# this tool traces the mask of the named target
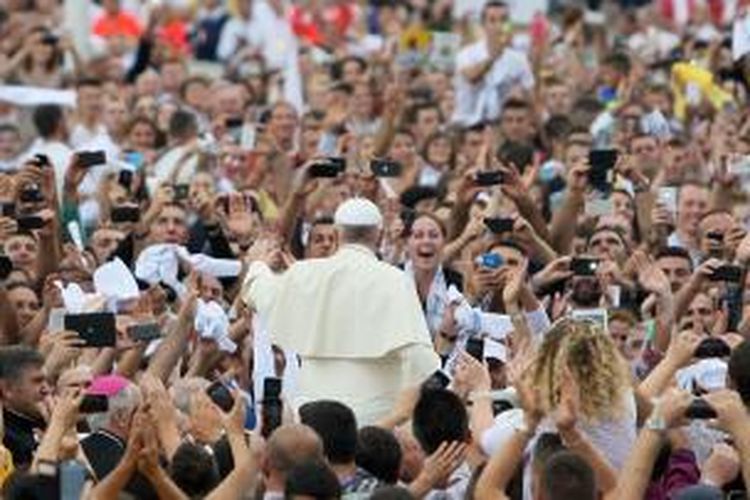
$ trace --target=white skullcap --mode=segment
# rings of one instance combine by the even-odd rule
[[[378,207],[372,202],[365,198],[358,197],[352,198],[340,204],[336,210],[334,217],[334,223],[339,226],[360,226],[381,227],[382,223],[382,216]]]

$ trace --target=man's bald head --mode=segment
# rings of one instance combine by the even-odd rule
[[[276,473],[285,474],[297,464],[314,459],[324,460],[322,440],[310,427],[300,424],[289,424],[277,428],[268,439],[267,452],[268,468]]]

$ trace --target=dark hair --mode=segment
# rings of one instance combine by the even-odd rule
[[[45,500],[59,491],[58,481],[56,476],[50,476],[16,471],[7,480],[2,491],[3,497],[7,500]]]
[[[685,248],[672,246],[662,248],[656,253],[655,260],[657,261],[663,258],[681,258],[688,262],[692,272],[693,262],[689,252]]]
[[[59,128],[60,124],[64,118],[63,110],[59,105],[51,104],[37,106],[33,111],[32,120],[38,133],[42,138],[47,139],[51,137]]]
[[[728,364],[728,376],[733,385],[735,390],[740,394],[743,402],[746,406],[750,407],[750,342],[744,341],[732,351]]]
[[[480,20],[484,22],[486,15],[487,11],[492,8],[503,8],[507,9],[508,7],[507,3],[503,1],[499,0],[488,0],[484,5],[481,11],[481,15]]]
[[[8,381],[15,381],[21,378],[23,371],[30,367],[41,367],[44,363],[44,357],[36,350],[26,346],[20,345],[14,345],[0,348],[0,379]]]
[[[298,495],[307,497],[311,497],[317,500],[337,499],[341,497],[341,487],[338,478],[331,468],[325,463],[318,460],[304,462],[296,466],[287,474],[285,484],[285,499],[291,499]]]
[[[568,117],[564,115],[552,115],[545,123],[543,127],[543,134],[547,141],[566,140],[573,129],[572,123]]]
[[[597,498],[597,490],[594,472],[590,465],[586,461],[576,454],[568,451],[561,451],[551,456],[544,465],[541,481],[541,487],[546,498],[553,498],[557,500],[593,500]]]
[[[444,132],[438,131],[426,138],[422,151],[422,158],[429,163],[432,161],[428,157],[428,152],[431,145],[436,141],[442,139],[448,141],[450,148],[450,153],[447,166],[449,171],[454,170],[457,150],[453,137],[449,134]]]
[[[615,52],[606,56],[601,64],[610,66],[618,72],[624,74],[628,74],[631,69],[631,62],[629,57],[625,53],[619,52]]]
[[[94,77],[86,76],[79,78],[76,82],[76,88],[81,89],[79,88],[86,87],[102,87],[102,81]]]
[[[184,101],[188,90],[191,85],[197,84],[201,84],[207,87],[210,85],[210,81],[206,78],[200,75],[196,75],[188,78],[183,81],[180,87],[180,98]]]
[[[551,456],[566,449],[559,434],[552,432],[546,432],[541,434],[540,434],[534,446],[532,455],[533,457],[533,467],[540,469],[543,468],[546,463]]]
[[[324,446],[324,453],[331,464],[347,464],[353,462],[355,458],[357,445],[357,425],[355,415],[351,409],[338,401],[322,400],[304,404],[299,408],[300,421],[314,430],[320,437]]]
[[[375,489],[369,499],[370,500],[414,500],[415,496],[406,488],[399,486],[383,486]]]
[[[137,115],[132,118],[126,127],[127,135],[129,135],[137,125],[144,124],[150,127],[154,134],[154,147],[156,148],[160,146],[160,142],[163,142],[162,132],[160,131],[158,126],[156,122],[150,118],[146,116],[142,115]]]
[[[435,223],[439,228],[444,238],[447,238],[447,228],[444,222],[439,218],[431,212],[419,211],[421,212],[414,212],[408,217],[409,221],[405,221],[406,225],[405,231],[407,236],[411,236],[412,229],[414,224],[418,219],[425,218],[429,219]]]
[[[179,109],[174,112],[169,121],[168,129],[170,137],[180,139],[186,139],[198,133],[198,125],[196,117],[193,113],[185,109]]]
[[[442,389],[431,389],[422,391],[413,414],[412,429],[415,437],[424,451],[429,455],[436,451],[442,443],[456,441],[465,442],[469,436],[468,417],[464,404],[456,394],[448,390]]]
[[[427,110],[436,110],[442,122],[442,112],[438,103],[433,101],[413,105],[408,115],[409,117],[409,123],[413,124],[417,123],[420,112]]]
[[[213,457],[204,449],[200,446],[189,442],[182,442],[175,452],[169,467],[169,475],[185,494],[191,498],[202,497],[209,493],[219,482],[219,472]]]
[[[391,431],[375,426],[368,426],[359,430],[355,463],[363,469],[372,474],[379,480],[388,484],[397,484],[399,477],[399,473],[402,457],[402,452],[398,441]]]
[[[342,79],[344,75],[344,68],[348,62],[353,62],[357,63],[363,73],[367,69],[368,65],[367,61],[360,57],[354,56],[347,56],[335,62],[331,65],[330,72],[330,76],[333,81],[337,81]]]
[[[504,102],[502,110],[502,114],[504,115],[506,111],[511,110],[530,110],[531,106],[529,102],[525,100],[516,98],[509,98]]]

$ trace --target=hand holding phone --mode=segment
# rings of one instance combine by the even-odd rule
[[[105,151],[101,150],[96,151],[81,151],[76,154],[77,162],[80,167],[84,168],[88,168],[101,165],[105,165],[107,160]]]
[[[694,357],[699,359],[714,358],[723,358],[731,356],[731,347],[721,339],[713,337],[709,337],[700,342],[694,353]]]
[[[475,185],[482,187],[488,187],[502,184],[504,181],[504,172],[500,170],[491,171],[479,172],[475,174]]]
[[[115,315],[111,313],[84,313],[80,314],[69,314],[64,317],[64,326],[65,330],[75,331],[84,342],[84,347],[114,347],[116,343],[117,332],[116,327]]]
[[[490,231],[495,234],[500,234],[513,231],[514,221],[510,218],[506,218],[493,217],[489,218],[484,218],[483,222]]]
[[[322,160],[311,165],[308,170],[308,175],[313,178],[334,178],[344,172],[346,165],[345,159],[340,157],[333,157]]]
[[[234,398],[229,389],[221,380],[217,380],[208,387],[206,391],[211,400],[224,412],[229,412],[232,408],[234,404]]]
[[[593,276],[595,275],[600,263],[599,259],[589,258],[574,258],[571,260],[570,269],[574,275],[579,276]]]
[[[700,398],[695,398],[685,411],[685,417],[692,420],[700,420],[715,419],[718,415],[713,407],[705,400]]]
[[[383,159],[375,159],[371,161],[370,166],[373,176],[390,178],[399,177],[402,171],[402,166],[399,162]]]

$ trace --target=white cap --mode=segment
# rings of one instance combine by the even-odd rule
[[[334,216],[334,223],[339,226],[357,226],[382,227],[382,216],[378,207],[372,202],[365,198],[358,197],[349,199],[338,206]]]

